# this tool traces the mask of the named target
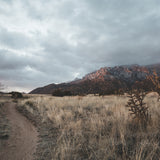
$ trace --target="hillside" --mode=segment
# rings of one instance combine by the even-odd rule
[[[127,65],[111,67],[107,67],[101,68],[98,70],[94,72],[88,74],[83,77],[82,79],[78,79],[67,83],[55,84],[50,84],[46,86],[35,89],[29,93],[34,94],[50,94],[57,89],[65,90],[70,91],[75,95],[80,94],[97,94],[95,93],[110,94],[117,93],[121,90],[126,90],[124,89],[130,88],[136,85],[143,86],[143,88],[145,84],[146,89],[150,90],[149,86],[151,86],[146,84],[150,82],[147,82],[146,77],[153,74],[154,70],[156,72],[159,77],[160,75],[160,64],[155,64],[151,65],[144,66],[136,65]]]

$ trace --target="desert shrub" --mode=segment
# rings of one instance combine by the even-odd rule
[[[62,96],[64,96],[62,90],[58,89],[54,91],[53,90],[52,96],[64,97]]]
[[[72,92],[67,90],[65,90],[64,92],[63,90],[64,96],[72,96]]]
[[[152,86],[152,90],[158,93],[159,95],[158,99],[156,100],[159,101],[160,99],[160,78],[156,72],[154,70],[154,72],[152,76],[148,76],[147,79],[151,81],[149,82],[151,82],[153,87]]]
[[[136,123],[139,125],[139,124],[143,126],[144,127],[146,127],[148,123],[150,120],[150,115],[148,109],[148,107],[145,102],[144,104],[144,99],[146,95],[146,93],[144,91],[140,90],[131,90],[128,95],[129,99],[127,103],[126,107],[129,108],[130,114]]]
[[[22,93],[18,92],[11,92],[11,97],[16,99],[17,98],[23,98],[23,97]]]
[[[66,90],[64,91],[60,89],[56,89],[58,90],[53,91],[52,96],[62,97],[65,96],[71,96],[72,95],[71,91]]]

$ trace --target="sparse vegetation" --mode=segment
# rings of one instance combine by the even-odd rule
[[[2,147],[2,140],[7,139],[9,138],[10,130],[10,128],[8,120],[5,115],[4,109],[5,110],[4,106],[4,102],[0,102],[0,147]]]
[[[129,160],[148,160],[152,159],[155,160],[159,159],[160,149],[159,123],[160,121],[160,104],[157,102],[155,97],[143,97],[139,102],[143,101],[148,106],[150,106],[150,112],[152,116],[152,125],[148,125],[145,129],[142,127],[137,128],[133,123],[132,117],[129,114],[128,108],[124,107],[128,103],[128,98],[124,96],[106,96],[102,97],[94,96],[88,96],[82,97],[78,96],[72,97],[59,97],[45,96],[31,98],[19,101],[19,107],[24,108],[31,114],[36,117],[38,113],[42,122],[49,126],[47,130],[43,131],[42,138],[45,139],[40,146],[45,145],[45,150],[47,150],[45,140],[48,142],[48,153],[53,159],[66,160],[78,159],[79,160],[95,160],[99,159],[104,160]]]
[[[135,89],[137,90],[131,90],[128,95],[129,99],[127,103],[126,107],[129,108],[130,115],[132,116],[134,121],[135,125],[140,125],[145,128],[147,127],[147,125],[151,120],[151,114],[150,116],[148,107],[144,101],[145,95],[146,97],[146,92],[142,91],[144,90],[139,90]]]
[[[150,80],[151,81],[153,88],[152,86],[152,90],[158,93],[159,95],[157,101],[159,101],[160,99],[160,78],[155,71],[154,71],[153,75],[151,75],[147,77],[149,81]]]

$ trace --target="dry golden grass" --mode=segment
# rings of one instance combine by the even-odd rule
[[[0,94],[0,103],[8,102],[13,101],[11,99],[11,95],[7,94],[3,95],[4,94]]]
[[[33,113],[34,111],[31,106],[36,106],[44,120],[41,121],[45,121],[47,117],[53,122],[53,126],[59,129],[59,134],[54,148],[51,152],[53,153],[53,159],[66,160],[83,160],[87,159],[92,160],[117,160],[121,159],[142,160],[159,159],[160,151],[160,134],[159,136],[160,128],[160,102],[157,102],[156,96],[150,96],[146,97],[145,101],[149,107],[149,110],[152,116],[152,121],[150,125],[148,125],[146,130],[144,130],[139,126],[137,126],[130,116],[128,110],[125,106],[127,104],[128,98],[124,96],[109,96],[101,97],[95,96],[89,95],[91,96],[79,97],[81,96],[69,97],[63,97],[61,98],[49,96],[35,96],[28,99],[20,100],[19,102],[19,106],[25,107],[29,112]]]

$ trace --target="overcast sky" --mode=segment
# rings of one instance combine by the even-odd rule
[[[151,64],[160,62],[160,0],[0,0],[0,80],[7,88],[7,90],[29,91],[37,87],[52,83],[59,83],[72,80],[77,77],[82,77],[86,74],[105,66],[111,66],[129,64]]]

